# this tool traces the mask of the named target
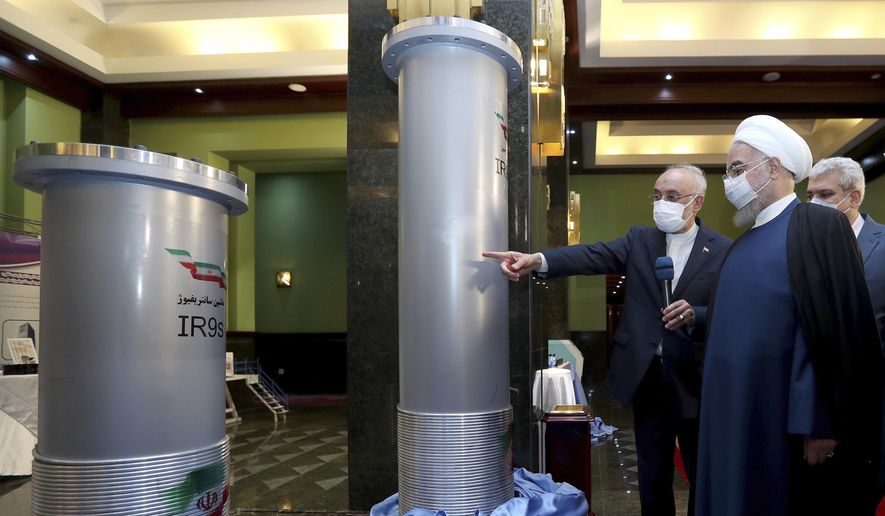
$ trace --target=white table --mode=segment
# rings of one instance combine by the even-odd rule
[[[37,443],[37,419],[38,375],[16,375],[0,376],[0,476],[18,476],[31,474],[32,451]]]
[[[547,368],[549,369],[536,370],[532,389],[533,405],[538,407],[546,413],[551,411],[555,405],[572,405],[576,404],[576,400],[572,375],[572,370],[561,368]]]

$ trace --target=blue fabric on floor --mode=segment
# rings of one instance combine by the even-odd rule
[[[597,416],[591,422],[591,442],[595,444],[610,437],[618,428],[605,424],[601,418]]]
[[[550,475],[529,472],[523,468],[514,469],[514,484],[517,497],[512,499],[489,513],[485,513],[477,510],[474,516],[586,516],[589,511],[589,505],[583,492],[567,483],[555,483]],[[370,516],[399,516],[398,493],[372,507]],[[446,516],[446,512],[424,509],[412,509],[404,516]]]

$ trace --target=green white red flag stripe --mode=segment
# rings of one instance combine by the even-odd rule
[[[196,280],[214,282],[218,284],[222,289],[226,289],[226,276],[223,271],[218,265],[204,262],[195,262],[189,252],[185,250],[166,248],[167,251],[178,259],[180,264],[191,272],[191,276]]]

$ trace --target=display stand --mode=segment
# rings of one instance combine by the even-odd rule
[[[593,418],[589,407],[582,405],[558,405],[542,417],[545,428],[545,459],[546,472],[551,474],[555,482],[566,482],[583,491],[592,508],[591,491],[592,465],[591,442],[591,422]]]

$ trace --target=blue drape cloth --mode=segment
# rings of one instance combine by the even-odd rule
[[[587,399],[586,394],[582,385],[580,379],[577,375],[576,371],[572,370],[572,377],[573,385],[575,393],[576,404],[583,405],[587,405]]]
[[[589,511],[589,505],[583,492],[567,483],[555,483],[550,475],[529,472],[523,468],[514,469],[514,481],[516,497],[488,513],[477,510],[474,516],[586,516]],[[370,516],[399,516],[398,493],[377,504],[371,509]],[[446,516],[446,512],[426,509],[412,509],[404,516]]]

